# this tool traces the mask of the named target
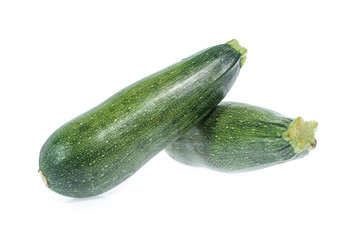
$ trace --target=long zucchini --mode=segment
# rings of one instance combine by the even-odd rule
[[[184,135],[166,148],[167,153],[174,159],[185,164],[195,166],[202,166],[215,170],[228,172],[239,171],[246,171],[258,169],[300,158],[308,154],[310,150],[314,149],[316,145],[315,132],[318,124],[314,121],[306,122],[300,117],[294,119],[288,118],[270,110],[246,104],[240,103],[223,102],[206,118],[199,123]]]
[[[63,125],[50,136],[41,149],[39,161],[40,172],[46,185],[52,190],[60,194],[77,198],[97,195],[107,191],[125,180],[134,173],[156,154],[162,150],[170,143],[184,134],[198,122],[210,113],[225,96],[233,84],[245,60],[246,49],[240,46],[235,39],[230,42],[206,49],[163,70],[141,80],[117,93],[96,107]]]

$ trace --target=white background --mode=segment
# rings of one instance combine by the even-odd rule
[[[4,1],[0,2],[0,109],[1,172],[0,239],[7,239],[262,239],[352,239],[352,217],[351,98],[352,20],[350,1],[335,0],[331,1],[244,1],[73,1]],[[318,142],[317,149],[305,158],[257,171],[239,174],[228,174],[182,165],[170,159],[163,151],[129,179],[114,189],[100,196],[87,199],[72,199],[58,195],[45,187],[37,171],[40,148],[51,133],[64,123],[101,102],[124,87],[179,60],[207,47],[225,42],[237,38],[248,50],[248,59],[226,100],[244,102],[272,109],[290,117],[302,116],[306,120],[316,119],[320,124],[316,135]]]

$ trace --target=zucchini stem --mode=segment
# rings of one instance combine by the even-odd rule
[[[242,68],[247,58],[246,56],[247,50],[246,48],[242,47],[236,39],[234,39],[226,43],[227,44],[231,47],[237,51],[241,54],[240,64],[241,68]]]
[[[317,143],[316,139],[315,138],[315,132],[317,128],[318,124],[316,121],[304,121],[303,118],[299,117],[295,119],[294,119],[288,127],[287,131],[284,132],[282,136],[285,140],[289,141],[295,152],[298,154],[305,150],[311,150],[315,148]]]

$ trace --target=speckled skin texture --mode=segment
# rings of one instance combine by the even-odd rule
[[[98,106],[72,120],[64,125],[52,134],[41,149],[39,163],[40,169],[45,177],[50,189],[60,194],[72,197],[87,197],[97,195],[107,191],[125,180],[134,173],[156,154],[162,150],[170,143],[181,136],[202,119],[223,99],[233,84],[240,70],[239,62],[241,55],[227,44],[223,44],[204,50],[165,69],[141,80],[117,93]]]
[[[174,159],[185,164],[195,166],[201,166],[220,171],[231,172],[255,170],[302,157],[308,154],[309,150],[305,150],[299,154],[295,153],[293,148],[290,143],[282,138],[282,135],[287,129],[292,120],[270,110],[246,104],[226,102],[223,102],[203,120],[184,135],[166,148],[167,153]]]

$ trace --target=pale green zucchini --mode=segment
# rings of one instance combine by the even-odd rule
[[[315,132],[318,123],[314,121],[306,122],[300,117],[293,120],[270,110],[246,104],[240,103],[223,102],[206,118],[199,123],[184,135],[166,148],[166,152],[174,159],[185,164],[195,166],[201,166],[220,171],[232,172],[233,171],[244,171],[253,170],[266,167],[291,160],[300,158],[308,154],[310,150],[314,149],[316,145]]]

